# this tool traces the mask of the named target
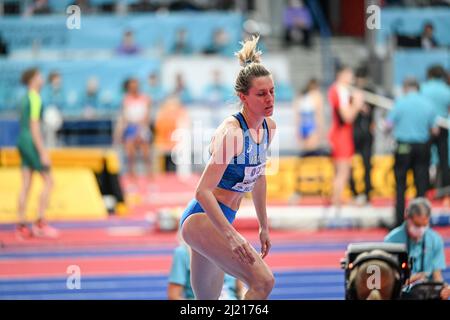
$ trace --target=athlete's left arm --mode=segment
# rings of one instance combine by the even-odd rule
[[[146,96],[147,99],[146,108],[145,116],[143,117],[143,121],[142,125],[146,128],[149,127],[150,121],[152,119],[150,119],[152,104],[152,100],[150,96]]]
[[[271,247],[271,243],[269,235],[269,230],[267,218],[266,201],[267,186],[266,177],[263,173],[256,182],[252,192],[252,197],[259,223],[259,231],[261,246],[261,257],[264,258],[268,253]],[[276,125],[272,119],[268,118],[267,121],[270,133],[269,137],[271,142],[275,133]]]
[[[118,113],[116,121],[115,126],[113,129],[113,144],[117,145],[121,143],[123,132],[126,126],[126,119],[124,115],[124,101],[122,100],[120,107],[120,109]]]
[[[266,203],[266,180],[265,175],[261,175],[256,182],[254,187],[252,191],[252,197],[259,223],[259,232],[261,244],[261,257],[264,258],[268,253],[270,249],[271,245],[269,235],[269,231],[267,218]]]

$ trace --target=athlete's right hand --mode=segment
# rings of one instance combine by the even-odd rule
[[[256,261],[252,253],[251,245],[249,244],[247,240],[238,233],[236,231],[236,233],[232,235],[229,239],[229,243],[231,247],[233,254],[234,258],[235,258],[245,264],[249,264],[251,265]]]

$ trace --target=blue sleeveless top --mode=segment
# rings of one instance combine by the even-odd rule
[[[301,118],[301,122],[299,126],[299,132],[302,138],[308,138],[317,128],[315,116],[315,109],[314,105],[312,101],[311,95],[307,94],[309,95],[304,96],[299,106],[299,111]]]
[[[269,145],[269,131],[266,120],[264,118],[263,125],[264,133],[260,144],[256,143],[252,138],[247,124],[242,114],[240,112],[232,116],[238,120],[243,131],[244,147],[241,153],[233,158],[228,165],[218,185],[219,188],[237,192],[251,192],[257,179],[264,172],[268,147]]]

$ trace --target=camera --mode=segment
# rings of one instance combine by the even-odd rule
[[[377,242],[364,243],[355,243],[349,244],[346,251],[346,256],[341,261],[341,268],[345,270],[345,300],[380,299],[392,300],[401,299],[402,287],[406,282],[410,275],[410,264],[408,260],[408,252],[405,244]]]
[[[406,286],[402,292],[401,300],[441,300],[440,294],[442,290],[445,286],[445,282],[429,281],[419,281],[407,286]]]

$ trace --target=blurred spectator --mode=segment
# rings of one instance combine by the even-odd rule
[[[450,5],[450,1],[448,0],[430,0],[430,6],[448,6]]]
[[[208,84],[205,88],[203,94],[203,99],[207,105],[213,108],[217,108],[223,105],[225,101],[233,97],[233,92],[228,86],[223,83],[221,71],[215,68],[212,72],[212,83]]]
[[[444,68],[440,65],[434,65],[429,68],[427,72],[427,81],[421,85],[421,91],[422,95],[429,99],[432,107],[436,115],[448,120],[450,104],[450,87],[446,82],[446,78],[447,76]],[[440,187],[446,187],[450,185],[450,174],[448,152],[448,129],[443,128],[439,128],[439,134],[435,137],[433,137],[432,143],[436,146],[439,158],[439,164],[441,179]]]
[[[216,10],[220,10],[229,11],[235,9],[235,0],[215,0],[211,6],[213,8]]]
[[[203,8],[196,4],[195,1],[180,0],[173,0],[175,1],[170,1],[168,9],[171,11],[201,11],[204,9]]]
[[[188,38],[188,32],[185,28],[181,28],[176,31],[175,37],[175,41],[173,45],[170,49],[169,53],[174,54],[189,54],[193,53],[193,50],[190,44],[190,42]]]
[[[331,213],[329,218],[333,218],[333,215],[338,214],[341,204],[343,191],[350,178],[352,160],[354,153],[353,130],[353,124],[354,120],[362,108],[364,100],[361,92],[356,91],[351,95],[349,86],[353,83],[353,72],[351,68],[344,66],[339,67],[335,83],[328,89],[328,97],[332,115],[332,123],[329,132],[329,140],[332,153],[332,157],[335,167],[335,175],[333,185],[332,203],[334,212]]]
[[[304,4],[302,0],[289,0],[289,3],[285,9],[283,15],[283,19],[284,35],[285,45],[289,45],[294,42],[301,41],[304,46],[308,48],[311,47],[310,35],[311,33],[313,23],[310,11]]]
[[[158,108],[159,106],[165,98],[167,94],[166,90],[163,87],[160,82],[159,76],[155,71],[148,76],[148,84],[147,91],[150,97],[155,108]]]
[[[215,30],[213,34],[213,38],[211,43],[209,47],[206,48],[203,52],[203,53],[208,54],[216,54],[227,55],[228,53],[229,41],[230,41],[228,33],[224,30],[224,29],[220,28],[216,30]]]
[[[426,23],[423,29],[423,31],[421,37],[421,47],[428,50],[434,48],[438,47],[438,44],[434,36],[434,28],[432,23]]]
[[[390,243],[400,243],[406,245],[408,253],[408,258],[412,260],[411,276],[408,280],[408,284],[416,282],[426,282],[431,281],[444,282],[442,271],[446,269],[444,245],[442,237],[430,227],[430,218],[432,211],[431,203],[425,198],[416,198],[411,201],[404,213],[404,220],[401,225],[394,229],[385,237],[384,241]],[[446,283],[440,293],[441,300],[448,300],[450,293],[450,288]]]
[[[396,30],[394,34],[395,41],[397,46],[399,47],[408,48],[420,48],[421,46],[421,41],[420,36],[415,35],[403,34],[402,34]]]
[[[150,112],[151,100],[144,94],[140,93],[139,84],[138,79],[130,78],[124,82],[125,95],[122,102],[122,108],[117,122],[117,126],[114,139],[116,143],[123,141],[127,158],[128,172],[131,177],[134,177],[136,172],[135,167],[135,160],[137,152],[141,151],[144,162],[146,166],[147,175],[151,176],[151,169],[150,146],[151,137],[150,124]]]
[[[388,114],[386,121],[386,125],[388,129],[393,128],[393,134],[396,142],[394,170],[396,185],[396,203],[395,208],[396,216],[395,227],[399,226],[403,221],[405,209],[405,196],[407,176],[409,169],[413,169],[414,178],[414,182],[416,189],[416,196],[423,197],[428,189],[429,185],[430,147],[429,141],[431,137],[430,132],[432,131],[435,136],[438,132],[438,128],[436,124],[436,113],[426,98],[419,94],[419,85],[415,79],[406,79],[403,84],[403,88],[405,95],[396,100],[394,106]]]
[[[374,134],[375,130],[374,113],[375,106],[364,102],[363,106],[353,123],[353,135],[355,150],[355,152],[362,157],[364,172],[364,193],[360,194],[357,192],[353,175],[350,175],[350,186],[355,199],[356,204],[363,205],[370,201],[370,193],[372,188],[371,177],[372,166],[371,165],[371,161],[373,150]],[[360,89],[370,92],[375,92],[368,83],[367,74],[367,68],[360,68],[356,71],[355,78],[355,86]]]
[[[168,294],[168,300],[191,300],[195,299],[194,293],[191,285],[190,276],[190,249],[186,244],[182,243],[174,251],[172,263],[169,275]],[[219,300],[241,300],[243,296],[244,287],[242,282],[235,278],[225,273],[224,278],[224,284]]]
[[[381,0],[380,3],[381,1],[381,6],[403,6],[404,4],[403,5],[403,0]]]
[[[313,156],[324,155],[324,151],[319,148],[324,135],[324,122],[323,97],[317,80],[313,78],[309,80],[306,86],[298,97],[294,100],[294,109],[297,121],[297,136],[301,151],[300,156]]]
[[[24,12],[22,13],[21,7],[21,3],[17,0],[18,1],[2,1],[3,11],[3,15],[17,15],[24,14]]]
[[[104,13],[111,14],[120,12],[120,10],[122,10],[124,2],[120,1],[116,2],[117,1],[97,1],[95,4],[96,8],[99,12]]]
[[[431,49],[438,47],[438,44],[434,36],[434,29],[433,24],[429,22],[424,25],[423,30],[421,34],[417,35],[402,34],[397,31],[395,33],[396,42],[398,47],[413,48],[422,48],[426,50]]]
[[[72,3],[72,5],[78,6],[82,15],[85,14],[91,14],[96,13],[96,8],[90,4],[90,0],[77,0]]]
[[[99,94],[99,81],[94,75],[87,80],[86,89],[85,93],[81,100],[82,109],[83,117],[90,119],[94,118],[97,114],[98,110],[101,106]]]
[[[25,70],[22,74],[21,79],[22,84],[26,86],[27,91],[20,105],[20,118],[19,122],[20,128],[16,146],[20,156],[21,164],[21,175],[22,179],[20,192],[18,198],[17,216],[18,222],[16,229],[16,235],[19,240],[25,240],[34,237],[44,237],[55,238],[59,236],[59,232],[47,223],[46,214],[49,204],[50,197],[54,186],[54,181],[51,172],[51,161],[49,152],[45,145],[41,130],[41,122],[43,110],[40,94],[44,81],[39,70],[35,68]],[[26,224],[26,210],[30,200],[29,194],[32,189],[34,171],[39,173],[42,178],[42,182],[41,193],[39,197],[39,207],[30,209],[37,213],[38,219],[31,226],[31,230]]]
[[[448,0],[429,0],[429,6],[448,6],[450,5],[450,1]]]
[[[181,73],[177,73],[175,77],[175,86],[173,92],[173,94],[177,95],[180,99],[183,104],[189,104],[193,102],[193,99],[190,91],[188,87],[186,86],[184,78],[182,74]]]
[[[153,1],[149,0],[140,0],[138,1],[130,4],[129,7],[129,11],[134,12],[139,12],[137,13],[144,12],[154,12],[160,9],[160,5],[159,5]]]
[[[0,56],[7,56],[9,53],[8,45],[7,44],[3,39],[1,33],[0,34]]]
[[[117,54],[122,55],[134,55],[139,53],[140,52],[140,48],[135,44],[134,35],[132,31],[128,30],[124,32],[121,43],[116,50]]]
[[[176,172],[176,165],[172,158],[172,150],[177,145],[177,141],[171,135],[178,129],[184,128],[187,130],[189,123],[189,117],[188,113],[178,97],[178,96],[171,94],[161,106],[157,114],[155,121],[155,145],[159,152],[164,158],[164,170],[167,172]]]
[[[50,14],[53,12],[48,4],[48,0],[35,0],[25,9],[24,14],[26,16],[38,15],[43,14]]]
[[[48,85],[45,89],[43,93],[43,101],[46,106],[55,106],[60,112],[66,108],[66,99],[67,97],[64,88],[63,88],[61,75],[56,71],[52,71],[48,76]]]

